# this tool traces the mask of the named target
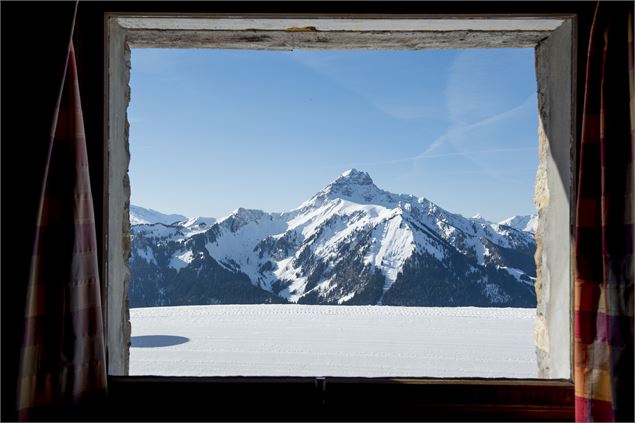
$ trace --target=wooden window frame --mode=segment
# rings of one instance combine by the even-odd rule
[[[450,416],[461,419],[475,413],[482,418],[567,420],[572,417],[573,392],[572,375],[572,279],[571,256],[573,215],[571,207],[576,185],[571,177],[575,155],[576,15],[464,15],[460,16],[416,15],[398,16],[334,15],[196,14],[192,15],[107,13],[105,17],[105,130],[103,271],[105,286],[108,364],[111,386],[123,405],[129,389],[157,387],[166,392],[206,391],[221,386],[269,393],[294,387],[299,392],[305,390],[325,416],[342,416],[355,405],[345,405],[342,399],[364,392],[385,410],[392,410],[415,418],[425,411],[431,419]],[[538,84],[540,165],[537,178],[536,195],[539,217],[537,265],[540,288],[535,338],[543,379],[317,378],[135,377],[127,376],[130,333],[129,311],[127,305],[129,234],[128,124],[126,114],[129,98],[130,46],[135,47],[190,47],[263,49],[326,48],[406,49],[504,47],[535,47]],[[401,401],[381,400],[401,395]],[[457,395],[468,395],[459,401]]]

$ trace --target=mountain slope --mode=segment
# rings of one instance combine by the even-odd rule
[[[533,215],[519,216],[513,216],[498,223],[501,225],[505,225],[521,231],[529,232],[535,234],[537,227],[538,219],[538,215],[534,214]]]
[[[133,225],[131,267],[136,291],[131,290],[131,304],[139,297],[149,298],[143,287],[154,291],[176,284],[181,288],[198,284],[208,286],[212,280],[239,284],[250,283],[261,295],[246,290],[244,299],[255,302],[274,301],[315,304],[378,304],[446,306],[503,306],[526,307],[535,306],[533,253],[535,244],[532,234],[507,225],[488,222],[480,217],[471,219],[446,211],[424,198],[393,194],[378,188],[367,173],[352,169],[346,172],[297,208],[286,213],[271,213],[240,208],[207,229],[193,232],[180,224]],[[205,304],[212,300],[226,303],[237,301],[236,295],[208,294],[187,300]],[[156,298],[154,305],[164,305],[160,301],[177,301],[166,293],[163,299]],[[203,262],[212,273],[201,270]],[[168,281],[160,272],[174,276]]]
[[[178,214],[165,214],[152,209],[137,206],[130,204],[130,222],[132,225],[143,224],[152,224],[156,223],[169,224],[181,221],[186,220],[185,216]]]

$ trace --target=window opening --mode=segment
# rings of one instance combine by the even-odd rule
[[[233,376],[496,377],[535,378],[538,374],[533,336],[536,296],[534,183],[538,162],[536,81],[533,49],[486,49],[418,51],[293,51],[132,49],[130,122],[131,240],[129,301],[132,327],[130,374]]]
[[[573,112],[575,74],[571,65],[575,52],[571,46],[576,24],[571,17],[530,17],[450,19],[427,18],[415,19],[338,19],[234,18],[142,17],[113,15],[108,18],[108,74],[106,127],[108,160],[105,196],[107,207],[104,224],[106,228],[104,273],[107,281],[108,314],[107,319],[109,370],[110,375],[128,375],[130,329],[128,304],[130,235],[128,162],[129,158],[127,110],[129,100],[130,48],[191,48],[279,50],[302,49],[332,50],[358,48],[366,50],[416,50],[458,48],[496,48],[500,47],[535,48],[539,118],[538,131],[540,160],[536,182],[536,202],[539,212],[536,240],[536,287],[538,304],[534,330],[534,338],[540,377],[568,379],[571,375],[570,348],[570,242],[570,198],[572,191],[570,171],[574,133]],[[169,346],[179,345],[188,339],[181,338],[161,341]],[[156,339],[137,339],[135,349],[146,343],[157,343]]]

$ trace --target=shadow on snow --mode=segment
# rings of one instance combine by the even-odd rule
[[[131,347],[142,348],[146,348],[163,347],[177,345],[189,342],[190,340],[189,338],[180,336],[162,335],[147,335],[143,336],[131,336]]]

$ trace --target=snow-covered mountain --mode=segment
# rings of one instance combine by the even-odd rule
[[[505,225],[521,231],[531,232],[529,233],[535,234],[537,228],[538,218],[538,214],[531,214],[533,215],[517,216],[513,216],[500,222],[499,221],[499,225]]]
[[[314,304],[379,304],[433,306],[498,306],[535,307],[534,234],[507,225],[489,222],[480,217],[468,218],[446,211],[425,198],[387,192],[377,187],[367,173],[352,169],[343,174],[297,208],[282,214],[239,208],[223,219],[207,222],[196,230],[182,222],[132,225],[132,238],[130,303],[131,307],[187,304],[288,302]]]
[[[155,223],[170,224],[188,219],[184,216],[179,214],[165,214],[152,209],[140,207],[135,205],[130,205],[130,221],[131,225],[144,224],[153,224]]]

